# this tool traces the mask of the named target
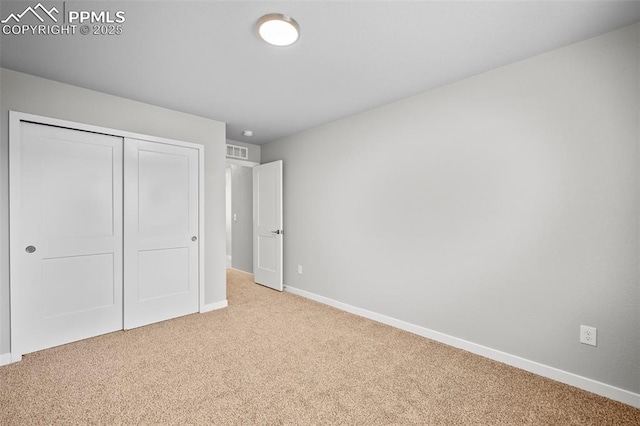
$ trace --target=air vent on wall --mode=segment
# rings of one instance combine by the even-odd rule
[[[246,160],[248,159],[248,148],[234,145],[227,144],[226,147],[227,151],[226,155],[228,157]]]

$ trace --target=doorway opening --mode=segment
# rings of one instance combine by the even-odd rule
[[[226,267],[253,274],[253,186],[252,169],[255,164],[247,161],[235,161],[227,159],[225,172],[226,184]]]

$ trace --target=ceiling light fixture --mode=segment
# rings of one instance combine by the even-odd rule
[[[270,44],[277,46],[288,46],[293,44],[299,39],[300,31],[298,23],[292,18],[286,15],[275,13],[262,16],[258,21],[257,24],[258,33],[261,39]]]
[[[243,136],[248,137],[252,137],[253,135],[253,131],[251,130],[245,130],[242,132]]]

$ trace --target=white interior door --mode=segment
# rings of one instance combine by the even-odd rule
[[[122,138],[25,122],[20,122],[20,138],[11,141],[11,277],[12,323],[12,358],[18,360],[26,353],[122,329]]]
[[[128,329],[196,312],[199,308],[199,153],[195,148],[150,142],[126,138],[125,143],[125,231],[124,278],[126,283],[124,295],[124,328]]]
[[[283,261],[282,196],[282,160],[272,162],[253,167],[253,222],[254,278],[255,282],[272,288],[281,291],[283,290]]]

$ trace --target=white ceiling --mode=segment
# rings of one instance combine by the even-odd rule
[[[124,10],[126,15],[122,36],[29,36],[1,35],[0,54],[2,67],[226,122],[228,139],[261,144],[390,102],[640,21],[640,2],[598,1],[472,1],[468,2],[404,1],[281,1],[173,2],[161,1],[121,2],[65,2],[66,10]],[[287,48],[268,46],[255,35],[255,22],[262,15],[273,12],[285,13],[295,18],[302,27],[299,43]],[[11,12],[21,12],[30,2],[2,2],[0,10],[3,19]],[[243,129],[254,130],[254,138],[242,137]]]

